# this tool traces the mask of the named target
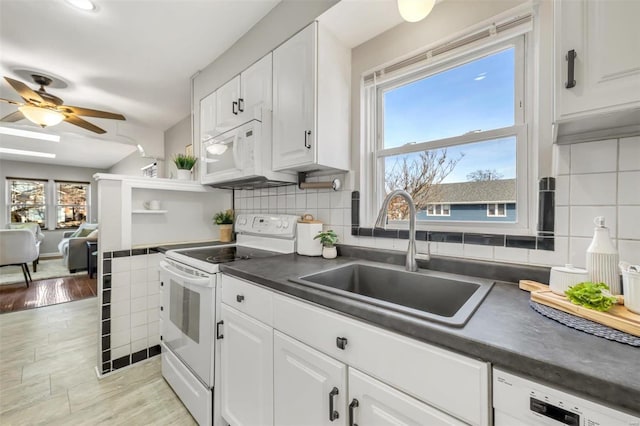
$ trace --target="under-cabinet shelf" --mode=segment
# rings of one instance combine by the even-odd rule
[[[165,210],[152,210],[142,209],[140,210],[132,210],[132,214],[165,214],[169,211]]]

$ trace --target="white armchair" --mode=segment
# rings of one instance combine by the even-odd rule
[[[29,262],[35,262],[39,254],[39,243],[30,229],[0,229],[0,266],[13,266],[11,265],[21,266],[27,287],[28,287],[31,280],[31,276],[27,264]]]
[[[86,244],[88,235],[92,232],[98,229],[98,224],[84,223],[76,230],[64,232],[62,239],[58,246],[59,251],[63,257],[63,261],[65,265],[72,273],[87,268],[87,248]]]
[[[38,223],[10,223],[6,225],[6,229],[26,229],[32,232],[35,238],[35,242],[36,248],[38,255],[36,259],[32,263],[33,271],[37,273],[37,267],[39,259],[40,246],[45,237]]]

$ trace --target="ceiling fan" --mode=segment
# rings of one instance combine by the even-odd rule
[[[105,130],[79,117],[83,116],[119,120],[126,120],[123,115],[109,112],[79,107],[64,105],[62,99],[49,93],[44,89],[53,81],[48,77],[32,73],[33,81],[41,87],[37,90],[33,90],[23,83],[5,76],[4,78],[26,103],[22,103],[1,98],[0,101],[18,105],[18,110],[1,118],[0,122],[15,122],[26,118],[30,121],[42,127],[57,125],[64,120],[69,123],[99,134],[105,134]]]

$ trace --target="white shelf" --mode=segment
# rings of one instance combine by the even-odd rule
[[[170,190],[192,192],[212,192],[217,190],[214,188],[202,185],[196,181],[159,178],[152,178],[122,175],[99,173],[92,175],[96,181],[107,180],[121,181],[125,184],[132,188],[141,189]]]
[[[167,210],[151,210],[143,209],[141,210],[132,210],[132,214],[164,214],[168,212]]]

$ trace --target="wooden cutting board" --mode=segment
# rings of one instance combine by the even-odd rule
[[[538,303],[590,320],[624,332],[640,337],[640,315],[634,313],[630,311],[622,305],[622,296],[618,297],[618,304],[612,306],[610,310],[606,312],[601,312],[577,305],[573,304],[568,298],[551,292],[547,285],[532,281],[526,280],[521,280],[519,287],[524,290],[531,292],[531,300]]]

